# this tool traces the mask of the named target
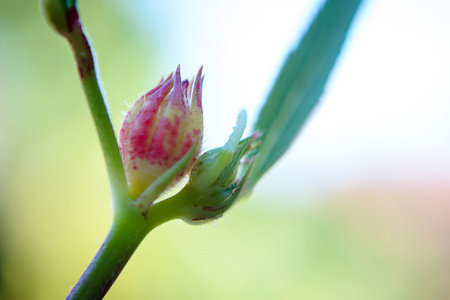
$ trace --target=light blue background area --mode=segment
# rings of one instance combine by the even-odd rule
[[[340,58],[327,86],[321,102],[289,152],[264,179],[256,190],[255,195],[265,195],[273,190],[274,183],[281,194],[313,196],[363,182],[370,181],[394,182],[401,181],[413,182],[450,176],[450,83],[450,1],[437,1],[380,0],[363,2]],[[288,52],[293,48],[322,1],[134,1],[127,7],[134,16],[135,27],[153,36],[156,28],[160,61],[156,69],[168,73],[180,62],[183,76],[191,77],[200,65],[204,65],[205,149],[216,147],[224,143],[240,109],[245,108],[249,114],[249,128],[255,119],[257,112]],[[148,79],[150,88],[157,79],[153,73]]]

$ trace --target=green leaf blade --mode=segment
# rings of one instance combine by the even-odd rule
[[[319,101],[328,78],[334,66],[345,40],[347,33],[361,0],[329,0],[324,5],[301,40],[296,49],[288,56],[260,113],[254,127],[254,131],[262,133],[261,143],[255,168],[250,178],[251,185],[255,184],[263,175],[287,150],[312,111]]]

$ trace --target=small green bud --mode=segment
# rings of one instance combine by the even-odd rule
[[[41,11],[45,19],[52,28],[57,32],[62,35],[66,34],[68,30],[68,24],[67,20],[69,7],[75,8],[75,1],[57,0],[39,0]]]
[[[244,111],[239,116],[237,124],[235,129],[231,135],[229,141],[222,147],[210,150],[200,156],[195,163],[192,170],[189,181],[185,188],[180,192],[179,196],[186,200],[182,210],[183,214],[182,219],[186,222],[192,224],[198,224],[221,217],[225,211],[231,207],[241,195],[251,171],[255,160],[253,156],[251,155],[255,136],[250,137],[239,142],[245,128],[246,116]]]
[[[235,152],[246,126],[246,112],[242,110],[238,117],[238,120],[235,128],[228,141],[223,147],[211,150],[202,155],[203,161],[198,162],[194,165],[191,177],[191,181],[197,190],[201,191],[207,188],[221,175],[222,171],[233,158]]]

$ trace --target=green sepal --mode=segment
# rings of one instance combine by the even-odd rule
[[[217,181],[206,190],[201,192],[190,185],[188,185],[176,196],[183,197],[184,201],[184,204],[180,211],[182,212],[181,217],[182,220],[189,224],[195,225],[200,224],[220,218],[225,212],[233,206],[241,196],[252,170],[255,160],[253,159],[250,163],[246,164],[244,169],[242,171],[242,176],[232,182],[227,186],[222,183],[228,183],[230,179],[229,175],[233,174],[237,169],[237,165],[230,167],[228,171],[221,174]],[[233,165],[231,161],[229,165]]]
[[[131,206],[139,211],[141,215],[145,215],[148,209],[159,196],[173,183],[175,178],[179,175],[188,163],[193,159],[195,151],[198,147],[200,142],[198,139],[191,147],[189,151],[178,161],[170,168],[167,170],[159,177],[149,186],[145,190],[139,197],[134,200]]]
[[[245,110],[242,110],[238,116],[236,125],[226,144],[222,147],[211,150],[203,154],[196,162],[193,167],[190,178],[191,184],[195,184],[198,190],[206,189],[209,186],[219,177],[223,170],[232,159],[237,148],[246,126],[247,118]]]

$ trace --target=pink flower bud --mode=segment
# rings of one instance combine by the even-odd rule
[[[201,67],[194,80],[181,82],[179,65],[174,74],[170,74],[166,79],[163,78],[157,86],[137,100],[126,116],[121,129],[119,140],[120,149],[130,191],[130,196],[135,199],[153,182],[187,153],[197,140],[202,139],[203,129],[203,116],[201,100],[203,76]],[[193,161],[189,162],[177,178],[179,180],[185,173],[189,172],[200,150],[200,142],[198,144]]]

